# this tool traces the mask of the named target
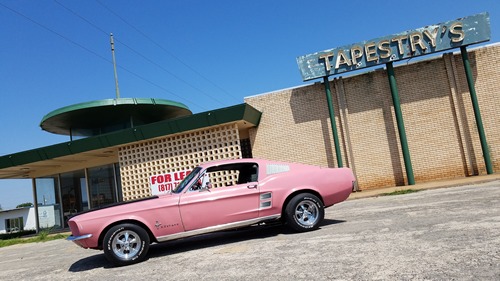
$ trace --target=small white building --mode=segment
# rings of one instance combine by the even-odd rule
[[[24,207],[13,209],[0,211],[0,234],[8,233],[26,230],[36,230],[36,222],[35,207]],[[59,217],[60,212],[58,210],[60,205],[56,204],[57,205],[48,205],[38,206],[39,218],[39,227],[42,229],[56,226],[60,227],[61,226],[57,223],[62,220]]]

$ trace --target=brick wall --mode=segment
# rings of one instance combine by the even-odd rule
[[[422,61],[399,64],[395,69],[397,83],[413,169],[416,182],[485,174],[485,166],[461,56],[457,53]],[[353,168],[357,176],[360,189],[405,185],[407,181],[389,84],[386,72],[382,67],[376,70],[351,77],[333,79],[330,83],[344,166]],[[253,157],[297,162],[332,167],[337,166],[337,162],[323,83],[309,85],[246,98],[245,102],[263,112],[259,127],[250,129],[250,137]],[[498,89],[500,85],[500,44],[469,51],[482,118],[495,171],[500,171],[500,130],[497,125],[500,120],[500,97]]]

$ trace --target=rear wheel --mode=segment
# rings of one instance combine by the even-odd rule
[[[145,258],[149,249],[150,241],[148,233],[141,227],[134,224],[120,224],[109,229],[104,238],[103,245],[105,257],[115,265],[121,266],[135,263],[143,261]]]
[[[324,217],[324,208],[322,203],[320,199],[316,196],[312,194],[308,193],[302,193],[295,196],[291,199],[287,205],[285,210],[286,214],[286,221],[288,226],[294,230],[299,232],[303,232],[317,229],[322,221]]]

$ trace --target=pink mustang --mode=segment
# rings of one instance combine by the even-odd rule
[[[266,222],[281,221],[294,230],[300,232],[317,229],[324,218],[324,208],[346,200],[351,192],[356,178],[349,168],[324,168],[308,165],[253,159],[240,159],[212,162],[198,166],[169,194],[128,202],[124,202],[79,214],[68,220],[72,235],[67,239],[84,248],[103,249],[107,259],[115,265],[126,265],[142,261],[146,258],[150,243],[168,241],[223,230],[238,228]]]

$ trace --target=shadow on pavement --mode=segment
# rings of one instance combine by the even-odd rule
[[[324,219],[320,226],[320,228],[323,227],[336,224],[347,222],[344,220],[340,220],[328,219]]]
[[[112,264],[106,259],[102,251],[96,251],[98,254],[88,257],[82,259],[72,264],[68,270],[70,272],[81,272],[91,270],[98,268],[111,268]]]
[[[236,243],[249,240],[262,239],[279,235],[296,235],[298,233],[279,223],[276,224],[253,226],[240,229],[214,233],[163,243],[152,245],[150,248],[149,257],[159,257],[194,250]],[[322,227],[345,222],[340,220],[324,219],[320,227]]]

